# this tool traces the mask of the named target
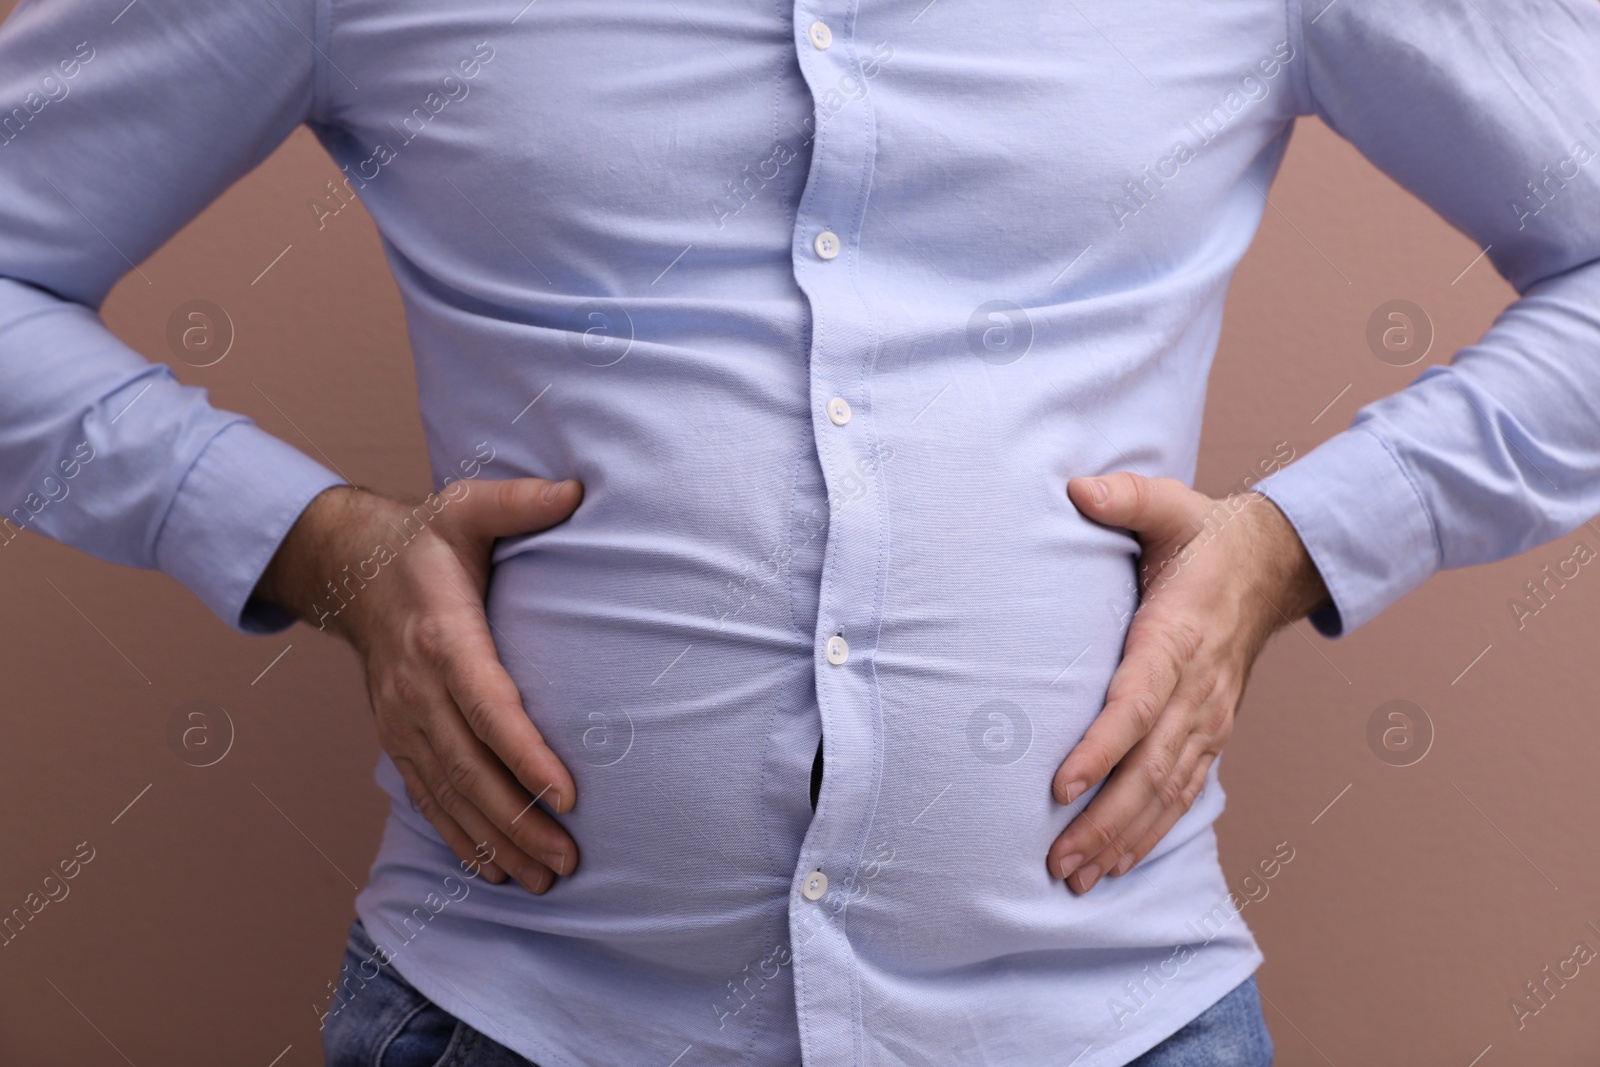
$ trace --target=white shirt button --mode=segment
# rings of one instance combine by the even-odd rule
[[[802,894],[806,899],[814,901],[819,899],[826,894],[828,886],[828,879],[822,871],[818,870],[807,873],[802,885]]]
[[[849,422],[852,414],[851,406],[841,397],[834,397],[827,403],[827,415],[836,426],[842,426]]]
[[[817,50],[826,50],[832,43],[832,35],[831,30],[823,21],[813,21],[808,30],[809,39]]]
[[[816,236],[814,243],[814,249],[818,257],[824,260],[831,260],[837,257],[841,248],[838,236],[830,231],[823,231]]]
[[[847,643],[839,634],[828,638],[825,647],[825,657],[830,664],[837,665],[845,663],[849,656],[849,648]]]

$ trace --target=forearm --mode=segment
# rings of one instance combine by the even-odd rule
[[[1429,367],[1409,386],[1360,410],[1352,427],[1254,487],[1277,502],[1298,530],[1327,582],[1336,610],[1312,616],[1326,634],[1356,629],[1440,569],[1497,560],[1548,541],[1600,512],[1600,212],[1595,211],[1594,102],[1600,98],[1600,68],[1592,61],[1600,39],[1600,8],[1581,0],[1555,0],[1546,4],[1506,6],[1502,19],[1453,3],[1321,5],[1302,25],[1301,110],[1316,113],[1384,171],[1466,235],[1481,253],[1462,264],[1479,271],[1491,265],[1520,295],[1479,342],[1460,351],[1448,367]],[[1291,4],[1295,18],[1310,5]]]
[[[343,479],[235,414],[214,409],[200,388],[181,385],[167,367],[149,361],[113,335],[96,313],[119,278],[147,259],[238,177],[248,172],[310,115],[316,57],[298,26],[313,24],[313,4],[153,6],[116,23],[112,45],[104,9],[90,0],[21,5],[0,27],[0,99],[28,106],[7,114],[0,167],[0,509],[12,520],[0,542],[28,528],[113,562],[160,569],[184,584],[227,624],[244,631],[274,630],[289,621],[279,613],[246,608],[252,588],[283,536],[314,495]],[[59,91],[42,112],[41,75]],[[196,72],[202,91],[172,71]]]
[[[1448,367],[1432,367],[1406,388],[1362,408],[1350,429],[1256,486],[1289,515],[1326,579],[1344,631],[1360,625],[1441,569],[1498,560],[1552,540],[1600,512],[1600,261],[1534,286],[1500,316],[1479,342],[1462,350]]]
[[[245,609],[251,586],[285,531],[313,496],[343,479],[236,414],[211,408],[200,389],[181,385],[164,365],[151,363],[116,337],[90,308],[12,279],[0,277],[0,518],[0,549],[28,529],[119,564],[160,569],[184,584],[224,621],[243,631],[271,629],[284,623],[275,613]]]

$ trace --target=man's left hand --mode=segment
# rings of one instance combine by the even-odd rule
[[[1102,477],[1071,479],[1068,496],[1087,519],[1132,531],[1141,542],[1140,603],[1126,635],[1123,658],[1110,682],[1105,707],[1055,775],[1052,792],[1059,803],[1072,804],[1096,783],[1110,779],[1050,847],[1048,869],[1077,893],[1087,892],[1104,874],[1123,875],[1150,852],[1194,802],[1233,727],[1234,717],[1252,664],[1269,635],[1327,602],[1328,591],[1293,527],[1273,503],[1257,492],[1212,499],[1173,479],[1153,479],[1123,471]]]

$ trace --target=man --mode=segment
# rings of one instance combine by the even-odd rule
[[[0,34],[0,100],[16,102],[0,152],[0,448],[11,498],[89,441],[76,492],[30,516],[33,528],[113,560],[163,568],[241,630],[272,631],[296,616],[346,635],[364,656],[393,808],[324,1031],[333,1063],[1157,1064],[1271,1061],[1250,978],[1262,956],[1227,902],[1211,826],[1224,803],[1215,768],[1251,659],[1271,629],[1306,613],[1328,635],[1355,628],[1440,568],[1501,557],[1566,532],[1600,508],[1595,449],[1600,228],[1590,164],[1600,17],[1589,4],[1429,3],[1027,4],[826,3],[796,6],[289,0],[203,7],[147,0],[118,12],[86,0],[24,3]],[[438,494],[418,508],[361,491],[126,350],[93,315],[112,283],[302,122],[311,125],[377,223],[406,305]],[[1215,503],[1190,492],[1205,382],[1230,272],[1248,245],[1296,116],[1315,112],[1477,241],[1522,296],[1473,349],[1359,415],[1356,426],[1238,498]]]

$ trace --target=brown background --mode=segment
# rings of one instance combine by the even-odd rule
[[[370,778],[376,752],[357,663],[347,649],[303,626],[267,639],[233,635],[169,578],[106,564],[31,534],[0,550],[0,600],[8,606],[0,649],[0,913],[9,912],[84,840],[96,857],[0,956],[0,1062],[34,1067],[119,1065],[308,1065],[321,1063],[314,1005],[325,1003],[355,893],[374,853],[385,805]],[[1329,643],[1302,624],[1275,638],[1260,661],[1223,769],[1231,805],[1218,827],[1231,885],[1286,840],[1295,856],[1243,911],[1269,958],[1259,977],[1282,1065],[1592,1065],[1600,1029],[1600,966],[1586,967],[1520,1031],[1507,1002],[1582,940],[1600,950],[1600,858],[1593,847],[1600,726],[1593,713],[1600,579],[1586,569],[1519,632],[1508,603],[1542,567],[1600,540],[1589,529],[1499,565],[1443,575],[1352,637]],[[1477,250],[1316,122],[1298,129],[1261,232],[1234,284],[1209,404],[1198,488],[1223,493],[1285,441],[1300,454],[1347,424],[1353,412],[1479,336],[1511,295]],[[103,312],[112,329],[149,357],[167,359],[166,320],[179,304],[200,297],[224,306],[238,330],[233,352],[212,368],[174,364],[181,378],[363,484],[401,495],[429,487],[401,308],[369,217],[353,207],[318,229],[307,204],[338,171],[304,129],[163,249],[114,291]],[[1378,360],[1364,340],[1369,315],[1395,297],[1421,304],[1438,332],[1428,358],[1402,370]],[[166,736],[175,708],[200,698],[225,707],[237,733],[225,759],[206,769],[184,764]],[[1436,731],[1428,756],[1411,767],[1389,766],[1367,744],[1368,718],[1394,698],[1420,704]]]

